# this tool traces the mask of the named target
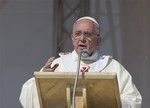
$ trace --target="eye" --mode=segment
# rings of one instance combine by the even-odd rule
[[[87,37],[90,37],[94,35],[92,34],[94,33],[86,32],[83,34]]]
[[[80,32],[75,32],[74,35],[77,36],[81,36],[83,34]]]

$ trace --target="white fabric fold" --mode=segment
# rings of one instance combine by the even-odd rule
[[[90,64],[89,63],[89,68],[90,66],[89,71],[92,72],[100,72],[103,68],[104,70],[104,68],[107,64],[110,57],[111,56],[105,56],[107,55],[101,56],[100,55],[100,54],[98,50],[95,50],[92,55],[92,56],[82,59],[83,61],[86,60],[84,61],[89,60],[94,62]],[[63,64],[64,64],[65,68],[71,72],[76,72],[78,59],[78,55],[74,50],[73,52],[66,55],[59,53],[61,54],[59,54]]]
[[[89,57],[89,58],[84,61],[89,60],[91,61],[87,64],[90,67],[88,72],[116,72],[117,74],[119,89],[120,96],[121,98],[122,108],[141,108],[142,100],[142,98],[139,92],[132,81],[132,78],[128,71],[117,61],[113,59],[109,56],[101,56],[99,51],[94,51],[93,55]],[[20,101],[23,107],[26,108],[40,108],[40,106],[38,98],[37,90],[34,77],[33,78],[29,80],[23,85],[22,90],[20,96]],[[71,53],[61,53],[59,58],[55,59],[52,64],[52,65],[56,65],[54,64],[59,63],[59,65],[56,69],[55,72],[76,72],[77,64],[78,60],[78,56],[76,52],[74,51]],[[87,63],[86,61],[85,63]],[[92,61],[94,62],[91,62]]]

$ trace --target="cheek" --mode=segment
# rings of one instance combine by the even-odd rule
[[[97,40],[93,39],[95,40],[89,40],[88,43],[87,47],[90,52],[94,52],[93,51],[97,45],[98,45]]]
[[[73,46],[76,47],[78,42],[77,39],[72,39]]]
[[[92,40],[88,41],[89,48],[90,46],[91,48],[97,46],[97,44],[98,44],[96,40]]]

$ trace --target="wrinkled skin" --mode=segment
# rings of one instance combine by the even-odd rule
[[[95,48],[99,45],[101,41],[101,37],[96,35],[90,36],[92,37],[87,37],[82,34],[82,36],[76,37],[75,38],[74,34],[72,34],[72,40],[74,48],[77,53],[80,53],[83,49],[87,49],[88,50],[90,55],[92,54]],[[75,23],[77,24],[74,25],[74,29],[73,32],[80,32],[84,33],[85,32],[94,33],[97,31],[93,28],[95,28],[95,26],[93,22],[89,20],[81,20]]]
[[[71,37],[75,51],[78,53],[79,53],[83,50],[85,49],[88,50],[88,51],[91,56],[95,48],[99,45],[101,41],[101,37],[96,35],[95,33],[94,35],[90,37],[86,37],[83,33],[81,36],[76,37],[74,34],[74,33],[71,36]],[[81,20],[75,23],[73,28],[73,32],[79,32],[85,33],[86,32],[90,33],[94,33],[96,32],[94,23],[92,21],[83,19],[84,20]],[[52,68],[51,65],[53,61],[54,61],[55,57],[50,57],[43,68],[43,71],[46,72],[51,72],[55,71],[55,70],[59,65],[60,64],[55,64]]]

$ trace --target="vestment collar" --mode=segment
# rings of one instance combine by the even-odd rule
[[[86,60],[95,61],[99,58],[100,54],[100,53],[97,49],[95,50],[94,51],[92,55],[86,58],[81,58],[82,60]],[[78,55],[74,49],[72,53],[71,53],[74,61],[78,61],[79,57],[78,59]]]
[[[99,72],[101,71],[106,67],[109,60],[110,56],[105,56],[107,55],[100,56],[99,52],[98,51],[94,51],[93,55],[87,58],[89,59],[86,60],[92,60],[94,61],[90,64],[87,65],[91,68],[89,68],[89,72]],[[74,50],[72,53],[64,53],[60,54],[60,57],[63,64],[66,69],[70,72],[76,72],[77,69],[78,55]]]

